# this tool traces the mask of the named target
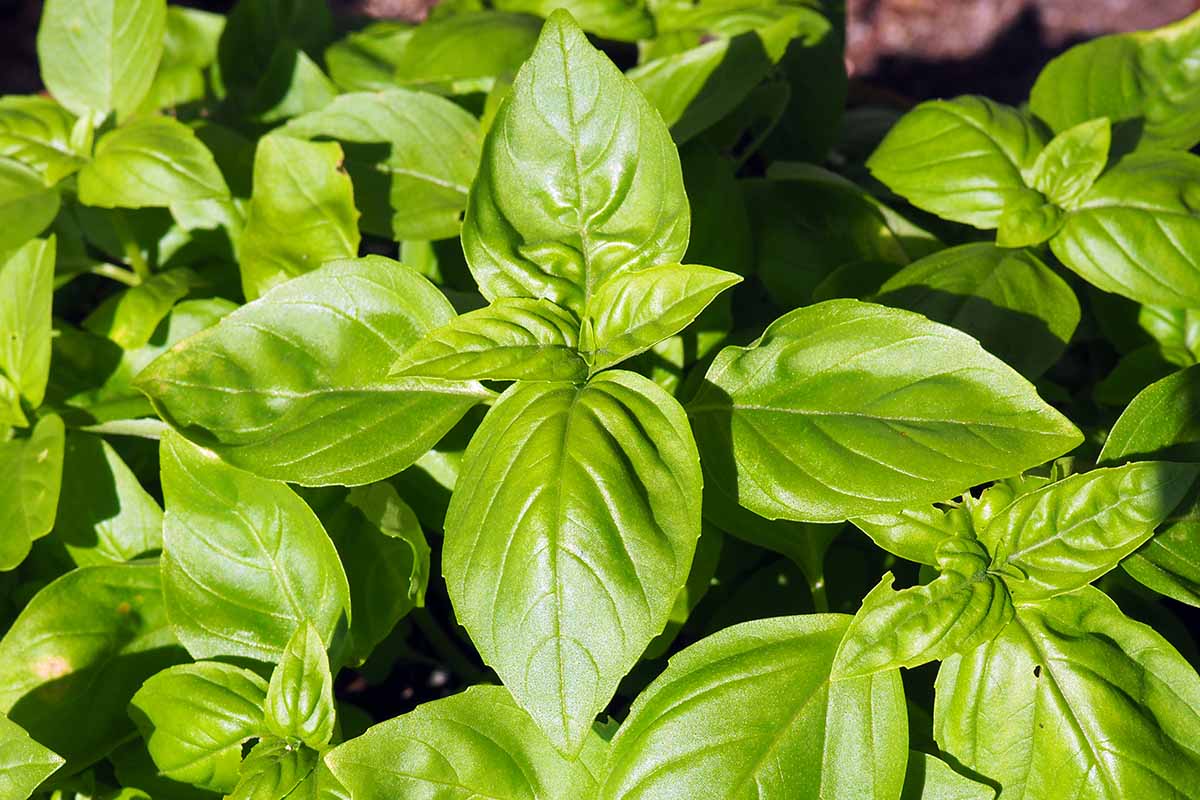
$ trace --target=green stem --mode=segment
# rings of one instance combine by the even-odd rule
[[[468,683],[476,683],[483,679],[481,671],[475,666],[461,649],[447,634],[426,608],[417,608],[410,612],[416,626],[430,643],[444,666]]]
[[[89,272],[124,284],[131,287],[139,285],[142,279],[136,274],[124,268],[108,263],[101,263],[89,268]]]
[[[823,572],[815,577],[815,579],[810,579],[810,590],[816,613],[829,613],[829,606],[824,575]]]
[[[140,281],[148,280],[152,275],[151,269],[138,244],[129,225],[124,212],[119,209],[114,209],[112,219],[114,230],[118,237],[126,257]]]
[[[142,418],[138,419],[125,419],[115,420],[89,425],[82,426],[78,429],[90,433],[133,436],[157,440],[161,438],[168,428],[166,424],[160,420],[151,418]]]

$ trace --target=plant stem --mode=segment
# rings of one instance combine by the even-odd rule
[[[108,263],[101,263],[92,267],[88,270],[90,273],[102,276],[124,284],[128,286],[138,286],[141,282],[141,278],[136,274],[127,269]]]
[[[140,281],[148,280],[152,275],[151,268],[143,255],[130,227],[124,212],[119,209],[114,209],[112,219],[114,230],[119,239],[126,257]]]
[[[139,419],[125,419],[115,420],[89,425],[82,426],[78,429],[90,433],[131,436],[159,440],[169,427],[161,420],[150,418],[141,418]]]
[[[810,590],[812,597],[815,613],[829,613],[829,607],[825,581],[823,572],[810,581]]]
[[[483,679],[482,673],[470,660],[456,643],[446,633],[426,608],[416,608],[410,613],[417,627],[435,650],[444,666],[468,683],[476,683]]]

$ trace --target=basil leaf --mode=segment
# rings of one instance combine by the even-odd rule
[[[294,746],[280,738],[264,738],[253,747],[241,766],[241,776],[235,789],[227,796],[227,800],[282,800],[289,797],[316,769],[320,759],[316,751],[304,746]]]
[[[1068,267],[1099,288],[1145,303],[1184,308],[1200,306],[1200,260],[1192,243],[1200,241],[1200,158],[1186,153],[1131,154],[1100,178],[1066,217],[1062,229],[1050,242],[1054,254]]]
[[[1070,591],[1099,578],[1146,541],[1182,499],[1200,473],[1200,465],[1175,464],[1168,462],[1141,462],[1074,475],[1020,497],[993,518],[981,538],[994,557],[993,569],[1005,575],[1006,582],[1018,599],[1043,598]]]
[[[150,112],[164,108],[171,108],[204,99],[207,91],[205,72],[216,60],[218,43],[226,22],[223,15],[192,8],[169,6],[167,12],[163,55],[150,88],[142,104],[142,109]]]
[[[464,253],[482,293],[488,300],[503,296],[541,297],[580,314],[599,285],[613,274],[681,260],[687,246],[689,215],[677,153],[661,118],[632,83],[604,55],[595,50],[565,11],[550,16],[533,54],[520,71],[485,138],[481,166],[469,195],[462,235]]]
[[[501,686],[476,686],[454,696],[422,704],[413,711],[371,727],[366,733],[335,748],[325,757],[329,768],[357,800],[392,800],[399,797],[485,797],[497,800],[523,800],[527,798],[595,797],[595,782],[583,763],[558,753],[544,734]],[[596,732],[585,731],[589,747],[603,747]]]
[[[1027,378],[1035,378],[1056,362],[1065,350],[1080,320],[1080,305],[1071,287],[1029,251],[1009,251],[984,242],[952,247],[923,258],[900,270],[882,285],[874,301],[920,313],[932,320],[954,327],[977,339],[989,353],[995,354]]]
[[[1106,117],[1081,123],[1059,134],[1042,150],[1032,168],[1033,187],[1057,205],[1066,208],[1073,208],[1086,193],[1103,170],[1108,159],[1111,137],[1111,123]]]
[[[554,11],[560,9],[570,13],[568,19],[577,20],[580,28],[603,38],[630,42],[651,38],[654,34],[654,20],[646,4],[641,0],[498,0],[493,4],[499,11],[529,13],[547,18],[547,27],[555,22]]]
[[[832,522],[946,500],[981,482],[1015,473],[1063,453],[1080,442],[1078,430],[1041,400],[1027,382],[965,335],[915,314],[851,300],[833,300],[793,311],[770,325],[760,340],[749,347],[727,347],[718,356],[688,409],[702,454],[709,488],[763,516],[815,522]]]
[[[130,710],[141,731],[156,767],[164,777],[216,792],[227,793],[236,786],[241,763],[243,744],[265,732],[264,707],[268,683],[250,670],[219,662],[200,662],[171,667],[149,678],[132,698]]]
[[[17,724],[0,713],[0,790],[4,797],[20,800],[30,797],[44,780],[61,768],[65,759],[40,744],[31,737]]]
[[[498,80],[510,79],[533,51],[542,22],[533,16],[492,11],[465,11],[447,17],[429,20],[416,27],[396,57],[390,80],[397,84],[452,95],[490,91]]]
[[[831,683],[829,675],[835,652],[850,619],[837,614],[755,620],[734,626],[706,638],[675,655],[664,672],[640,694],[613,741],[609,774],[598,796],[602,800],[648,797],[731,797],[756,796],[765,800],[841,800],[845,798],[895,799],[900,793],[907,755],[906,714],[898,672]]]
[[[397,473],[427,451],[474,405],[491,394],[477,383],[386,377],[396,358],[422,336],[454,318],[450,304],[427,280],[389,259],[370,255],[361,259],[332,262],[323,268],[287,282],[168,351],[138,376],[135,385],[150,397],[163,418],[234,465],[264,475],[308,485],[369,483]]]
[[[254,300],[279,283],[311,271],[330,260],[352,258],[357,255],[360,238],[351,179],[340,169],[343,159],[342,148],[335,143],[312,143],[286,136],[273,135],[259,139],[254,160],[254,185],[246,216],[246,224],[239,245],[239,262],[246,299]]]
[[[0,369],[35,409],[43,401],[48,380],[51,356],[51,316],[56,240],[52,237],[46,240],[30,240],[0,263]]]
[[[1056,206],[1046,202],[1039,193],[1031,190],[1010,199],[997,224],[996,244],[1003,248],[1017,248],[1030,247],[1045,242],[1055,235],[1062,227],[1064,218],[1063,211]]]
[[[966,509],[956,506],[945,509],[933,506],[900,510],[893,514],[872,515],[851,519],[852,523],[870,537],[873,542],[881,548],[904,559],[931,566],[937,566],[937,549],[944,541],[964,536],[974,536],[970,516]]]
[[[37,171],[21,162],[5,157],[0,157],[0,253],[22,246],[31,238],[43,232],[55,218],[60,206],[60,196],[57,189],[47,188]]]
[[[100,118],[115,110],[118,122],[122,122],[136,110],[149,89],[162,54],[166,22],[166,0],[46,0],[37,37],[37,49],[42,78],[50,92],[62,105],[77,115]]]
[[[278,661],[298,625],[310,620],[326,642],[350,620],[349,588],[335,549],[314,514],[285,484],[259,478],[223,464],[212,453],[195,447],[172,432],[163,437],[160,454],[166,514],[163,539],[163,589],[175,633],[194,658],[229,656]]]
[[[124,349],[135,349],[146,345],[161,321],[167,316],[173,306],[203,281],[196,273],[186,268],[177,268],[153,275],[151,278],[112,297],[100,304],[84,321],[83,327],[115,342]]]
[[[74,172],[86,161],[72,146],[71,136],[75,121],[74,116],[59,104],[48,98],[36,96],[0,96],[0,156],[20,161],[40,172],[46,185],[53,185]]]
[[[393,366],[392,375],[455,379],[577,381],[586,379],[589,367],[577,350],[579,323],[572,314],[548,301],[523,298],[499,298],[487,307],[453,318],[448,324],[431,332],[403,353]]]
[[[874,176],[918,207],[947,219],[985,229],[995,228],[1006,205],[1026,189],[1026,178],[1046,142],[1038,128],[1018,110],[975,95],[947,100],[927,101],[907,113],[890,131],[866,163]]]
[[[331,78],[343,90],[349,92],[385,90],[394,87],[393,73],[397,61],[415,32],[416,27],[402,21],[382,20],[373,22],[359,30],[350,32],[342,39],[330,46],[324,53],[324,62]],[[428,21],[420,26],[422,29],[435,23]]]
[[[162,669],[185,660],[186,654],[177,646],[164,610],[157,562],[82,567],[61,576],[40,590],[28,603],[0,641],[0,711],[27,730],[31,736],[66,759],[66,770],[73,773],[102,758],[135,730],[126,706],[144,681]],[[86,708],[86,724],[81,724],[80,708]]]
[[[994,800],[997,792],[989,786],[975,781],[956,772],[944,761],[932,755],[910,750],[904,785],[900,800]]]
[[[1190,797],[1200,791],[1200,760],[1192,733],[1200,723],[1200,679],[1190,665],[1155,631],[1124,616],[1113,602],[1095,588],[1085,587],[1076,592],[1018,608],[1016,619],[997,639],[973,651],[944,661],[937,679],[933,729],[939,746],[960,764],[1002,786],[1005,797],[1023,800],[1072,794],[1093,797]]]
[[[323,637],[310,622],[303,622],[292,636],[271,676],[264,709],[267,729],[274,735],[286,740],[297,740],[315,749],[323,748],[333,736],[335,724],[335,710],[333,698],[333,682]]]
[[[443,570],[456,613],[482,656],[559,749],[577,752],[597,714],[607,705],[622,678],[665,624],[675,597],[685,583],[700,527],[701,482],[698,459],[682,410],[669,395],[646,379],[624,371],[602,372],[584,386],[546,383],[514,385],[491,409],[470,442],[447,514]]]
[[[54,525],[61,484],[65,430],[62,420],[53,414],[39,419],[28,438],[0,442],[0,475],[6,476],[0,484],[0,508],[5,509],[6,528],[0,539],[0,572],[14,569],[26,558],[34,541],[49,534]]]

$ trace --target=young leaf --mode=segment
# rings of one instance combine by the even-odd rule
[[[65,430],[62,420],[54,414],[40,417],[29,438],[0,441],[0,473],[4,478],[0,483],[0,508],[4,509],[5,528],[0,537],[0,572],[14,569],[26,558],[34,541],[47,535],[54,526],[61,484]]]
[[[1059,134],[1042,150],[1032,168],[1032,186],[1057,205],[1066,209],[1074,208],[1106,166],[1111,142],[1111,123],[1106,117],[1079,124]]]
[[[14,800],[24,800],[32,795],[41,783],[64,765],[64,759],[34,740],[17,724],[0,713],[0,796]]]
[[[646,379],[626,371],[602,372],[584,386],[546,383],[514,385],[492,408],[470,442],[446,518],[443,570],[456,612],[482,656],[559,749],[576,753],[598,713],[607,705],[622,678],[666,622],[675,597],[686,580],[700,526],[701,481],[698,459],[683,412],[669,395]]]
[[[882,800],[899,796],[907,757],[906,715],[900,678],[897,671],[831,683],[829,674],[835,651],[850,619],[840,614],[755,620],[722,630],[675,655],[664,672],[639,696],[613,741],[607,778],[599,794],[600,800],[629,800],[652,797],[722,798],[755,797],[765,800]]]
[[[454,318],[445,326],[432,331],[403,353],[393,366],[392,375],[455,379],[578,381],[586,379],[589,368],[577,349],[579,322],[572,314],[548,301],[523,298],[499,298],[488,306]]]
[[[921,104],[899,120],[866,163],[875,177],[918,207],[947,219],[985,229],[995,228],[1006,205],[1027,189],[1025,179],[1046,142],[1036,125],[1016,109],[976,96],[965,96],[950,100],[929,101]]]
[[[303,745],[295,746],[280,738],[263,738],[253,747],[241,766],[241,776],[236,787],[227,796],[227,800],[280,800],[291,797],[293,792],[314,772],[320,760],[319,754],[314,750]]]
[[[46,0],[37,37],[37,49],[42,78],[51,94],[65,107],[81,117],[90,116],[99,119],[114,110],[120,123],[137,109],[149,89],[162,54],[166,22],[166,0]]]
[[[52,185],[78,170],[86,160],[75,151],[71,143],[71,134],[75,121],[74,115],[46,96],[0,96],[0,156],[20,161],[40,172],[46,185]]]
[[[541,297],[582,315],[588,299],[605,279],[614,274],[681,260],[687,246],[689,215],[677,153],[665,125],[637,88],[603,55],[594,49],[567,12],[559,10],[548,18],[533,54],[520,71],[485,140],[481,165],[469,196],[462,234],[464,252],[482,293],[489,299],[504,296]]]
[[[477,383],[387,377],[394,360],[426,333],[451,321],[454,313],[448,301],[427,280],[389,259],[370,255],[362,259],[339,261],[290,281],[174,347],[140,374],[135,385],[149,396],[164,419],[235,465],[265,476],[311,485],[368,483],[391,476],[424,455],[471,407],[491,394]]]
[[[1200,471],[1200,466],[1165,462],[1142,462],[1077,474],[1020,497],[994,517],[980,538],[994,556],[993,569],[1003,575],[1017,599],[1037,599],[1071,591],[1100,577],[1145,542],[1190,489]]]
[[[130,712],[140,729],[155,765],[164,777],[216,792],[227,793],[236,787],[244,742],[265,733],[264,706],[268,687],[267,682],[250,670],[219,662],[200,662],[171,667],[149,678],[132,698]]]
[[[592,372],[601,370],[648,349],[659,342],[683,330],[722,292],[743,280],[738,275],[713,268],[695,265],[667,264],[611,276],[599,286],[587,305],[581,349],[590,361]]]
[[[326,643],[350,620],[348,585],[336,551],[313,512],[284,484],[259,478],[223,464],[210,452],[196,447],[172,432],[162,439],[160,455],[166,515],[163,538],[163,590],[175,633],[194,658],[236,656],[278,662],[298,625],[309,619]]]
[[[913,750],[909,754],[909,758],[904,785],[900,800],[994,800],[996,793],[994,789],[985,784],[977,782],[955,771],[944,761],[935,756]]]
[[[266,727],[272,734],[286,740],[298,740],[305,745],[318,750],[328,744],[334,732],[335,722],[335,710],[333,698],[333,682],[323,637],[310,622],[305,621],[296,629],[272,674],[265,702]]]
[[[1064,217],[1062,210],[1048,202],[1037,192],[1030,190],[1010,198],[997,224],[996,244],[1002,248],[1020,248],[1038,245],[1050,239],[1061,229]]]
[[[34,408],[42,404],[47,384],[51,357],[51,319],[55,250],[55,237],[45,240],[32,240],[0,262],[0,369]]]
[[[1023,378],[985,351],[970,337],[912,313],[850,300],[833,300],[791,312],[773,323],[752,347],[728,347],[717,357],[688,409],[704,460],[707,487],[769,519],[832,522],[946,500],[979,483],[1013,474],[1061,454],[1079,443],[1080,434],[1070,422],[1044,403]]]
[[[115,342],[126,350],[139,348],[147,343],[162,320],[176,303],[203,281],[198,275],[188,268],[177,268],[153,275],[150,279],[117,294],[102,303],[84,320],[83,327]]]
[[[326,757],[326,764],[356,800],[394,800],[401,797],[492,798],[496,800],[525,800],[529,798],[592,798],[596,791],[594,780],[580,761],[562,756],[503,687],[477,686],[451,697],[425,703],[408,713],[371,727],[366,733],[333,749]],[[591,747],[604,746],[590,726],[583,734]]]
[[[1000,784],[1004,797],[1019,800],[1067,796],[1106,798],[1188,798],[1200,793],[1200,759],[1193,734],[1200,724],[1200,676],[1157,632],[1128,618],[1100,591],[1086,586],[1076,592],[1018,608],[1016,619],[992,642],[943,662],[936,684],[934,731],[939,746],[961,765]]]
[[[852,523],[870,537],[873,542],[883,549],[902,558],[922,564],[936,566],[938,546],[949,539],[974,536],[969,515],[965,509],[956,506],[946,509],[930,506],[900,510],[893,514],[872,515],[851,519]]]
[[[21,162],[5,157],[0,157],[0,253],[23,245],[32,237],[41,234],[54,219],[60,207],[60,195],[56,188],[47,188],[37,171]]]

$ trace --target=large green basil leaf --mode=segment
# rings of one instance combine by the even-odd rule
[[[1065,350],[1080,320],[1080,305],[1070,286],[1029,251],[1017,251],[1000,248],[988,243],[973,243],[950,248],[920,259],[899,271],[881,286],[876,302],[919,312],[930,319],[963,330],[1027,378],[1034,379],[1055,363]]]
[[[30,241],[0,262],[0,369],[34,408],[43,402],[48,379],[51,356],[51,320],[55,249],[55,237],[45,240]]]
[[[1027,191],[1025,179],[1047,141],[1036,125],[1018,110],[978,96],[965,96],[950,100],[929,101],[916,106],[893,127],[866,163],[875,177],[916,206],[950,220],[988,229],[997,227],[1004,207]]]
[[[928,506],[902,510],[892,514],[870,515],[851,519],[852,523],[870,537],[873,542],[883,549],[902,558],[922,564],[933,566],[938,564],[937,547],[947,540],[962,536],[972,536],[973,532],[969,512],[958,505],[943,509],[935,506]]]
[[[7,157],[0,157],[0,253],[23,245],[31,238],[43,232],[55,218],[60,206],[60,196],[57,189],[46,187],[41,177],[33,167]]]
[[[167,315],[173,306],[203,280],[189,268],[177,268],[158,274],[105,300],[84,320],[83,327],[115,342],[125,350],[135,349],[146,345],[160,323]]]
[[[904,785],[900,800],[994,800],[997,792],[989,786],[966,777],[953,770],[946,762],[935,756],[915,751],[910,751]]]
[[[1072,48],[1043,68],[1030,94],[1030,109],[1057,132],[1102,116],[1115,122],[1130,121],[1140,126],[1139,149],[1187,150],[1200,141],[1200,24],[1200,15],[1194,15],[1160,29],[1102,37]]]
[[[251,750],[241,765],[240,777],[237,786],[227,796],[227,800],[285,800],[311,776],[320,762],[319,754],[315,750],[303,745],[296,746],[283,739],[271,737],[260,740]]]
[[[499,11],[527,13],[547,17],[548,25],[556,21],[553,12],[562,8],[571,15],[567,19],[577,20],[580,28],[603,38],[630,42],[651,38],[654,34],[654,20],[646,3],[641,0],[498,0],[493,4]]]
[[[40,784],[63,765],[64,759],[37,742],[17,724],[0,713],[0,796],[14,800],[24,800],[32,795]]]
[[[77,153],[71,143],[71,135],[75,120],[73,115],[51,99],[37,96],[7,96],[0,98],[0,156],[15,159],[39,171],[47,185],[52,185],[79,169],[85,160]]]
[[[0,442],[0,473],[4,478],[0,483],[0,509],[4,509],[5,525],[0,537],[0,572],[15,568],[26,558],[34,541],[48,534],[54,526],[61,485],[65,432],[62,420],[53,414],[40,418],[28,438]]]
[[[838,614],[755,620],[725,629],[674,655],[665,671],[639,696],[613,741],[609,774],[598,797],[602,800],[632,800],[636,798],[712,798],[755,797],[764,800],[882,800],[899,797],[908,753],[906,717],[901,681],[897,671],[831,683],[829,669],[850,618]]]
[[[345,169],[349,172],[363,216],[363,227],[387,238],[432,240],[458,236],[469,187],[478,166],[480,146],[477,119],[452,102],[439,96],[399,89],[342,95],[320,110],[295,118],[280,130],[283,134],[308,139],[329,137],[342,142],[346,153]]]
[[[1129,297],[1140,302],[1175,307],[1200,307],[1200,165],[1200,157],[1184,153],[1149,153],[1129,155],[1097,181],[1066,218],[1060,231],[1050,242],[1054,254],[1068,267],[1099,288]]]
[[[397,55],[390,79],[397,84],[451,95],[490,91],[497,80],[510,79],[534,49],[542,21],[533,16],[492,11],[466,12],[431,20],[417,26]]]
[[[239,243],[239,263],[244,293],[249,301],[257,298],[274,286],[290,278],[310,272],[328,261],[356,257],[360,239],[351,178],[341,169],[343,149],[335,142],[313,143],[287,136],[273,135],[260,138],[255,154],[253,173],[253,191],[247,210],[246,225]]]
[[[64,757],[69,771],[77,771],[107,754],[135,730],[126,710],[129,700],[148,677],[187,658],[170,630],[163,604],[158,563],[143,563],[81,567],[60,577],[36,593],[0,641],[0,711],[27,730],[36,740]]]
[[[150,87],[163,51],[167,3],[163,0],[47,0],[37,34],[37,49],[42,78],[50,92],[61,104],[79,116],[102,117],[113,110],[121,122],[137,109]]]
[[[350,617],[349,588],[335,549],[314,513],[283,483],[259,478],[224,464],[210,452],[196,447],[172,432],[163,437],[160,453],[165,511],[162,566],[164,595],[175,633],[194,658],[230,656],[277,662],[297,627],[307,620],[313,623],[326,643],[346,627]]]
[[[140,728],[155,765],[164,777],[217,792],[229,792],[236,786],[245,742],[265,732],[264,706],[268,685],[260,676],[246,669],[218,662],[202,662],[171,667],[151,677],[134,696],[130,704],[130,712]]]
[[[961,332],[930,321],[917,314],[851,300],[833,300],[791,312],[770,325],[760,340],[748,347],[729,347],[719,354],[688,409],[704,461],[707,488],[769,519],[829,522],[899,510],[951,498],[984,481],[1014,474],[1066,452],[1082,441],[1079,433],[1068,420],[1044,403],[1025,380]]]
[[[394,360],[426,333],[452,320],[454,312],[448,301],[426,279],[388,258],[372,256],[336,262],[284,284],[174,347],[140,374],[136,385],[148,394],[164,418],[230,463],[259,474],[308,485],[374,482],[404,469],[433,446],[471,407],[491,394],[477,383],[387,377]]]
[[[1126,465],[1077,474],[1020,497],[993,518],[980,538],[994,556],[993,569],[1003,575],[1017,599],[1042,598],[1074,590],[1100,577],[1146,541],[1184,497],[1200,473],[1200,466],[1167,462],[1137,462]]]
[[[302,622],[291,638],[271,676],[264,709],[267,729],[280,738],[299,741],[315,749],[323,748],[333,736],[335,725],[335,709],[333,697],[333,680],[323,638],[311,622]]]
[[[682,408],[651,381],[629,372],[609,371],[582,385],[543,383],[514,385],[492,408],[470,442],[446,518],[443,570],[459,621],[466,627],[485,662],[494,668],[514,696],[560,749],[577,751],[597,714],[607,705],[622,678],[665,624],[676,596],[685,583],[700,530],[701,478],[698,457]]]
[[[1200,758],[1194,733],[1200,726],[1200,677],[1169,643],[1151,629],[1128,618],[1100,591],[1087,586],[1076,592],[1018,608],[1016,619],[998,638],[971,652],[944,661],[935,686],[934,731],[939,746],[959,763],[1002,787],[1002,797],[1017,800],[1069,797],[1104,798],[1158,798],[1184,800],[1200,794]]]
[[[432,331],[406,351],[393,367],[393,375],[459,379],[578,381],[587,378],[588,365],[578,351],[579,322],[571,313],[546,300],[522,298],[499,298],[487,307],[456,317],[447,325]]]
[[[464,252],[484,297],[521,296],[546,298],[581,315],[596,288],[612,274],[681,260],[688,242],[689,214],[677,152],[662,119],[636,87],[590,43],[565,11],[558,11],[546,22],[534,53],[520,71],[485,138],[481,166],[470,192],[462,234]]]
[[[476,686],[452,697],[424,703],[408,713],[371,727],[366,733],[331,750],[325,758],[330,769],[356,800],[394,800],[401,797],[424,797],[453,800],[477,797],[495,800],[566,800],[595,797],[595,782],[583,762],[562,756],[502,686]],[[586,729],[587,749],[604,746],[597,733]]]

